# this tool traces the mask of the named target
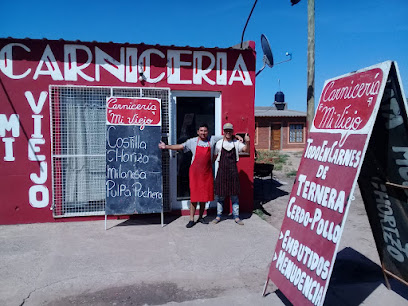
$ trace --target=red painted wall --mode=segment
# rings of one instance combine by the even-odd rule
[[[0,224],[11,224],[55,221],[50,210],[53,200],[50,120],[49,85],[109,86],[122,87],[159,87],[174,90],[221,91],[222,105],[222,123],[233,122],[236,132],[247,132],[254,140],[255,53],[255,44],[250,42],[251,49],[243,50],[231,49],[178,47],[172,46],[122,44],[20,39],[0,39],[0,79],[3,85],[0,90]],[[253,204],[253,166],[254,146],[252,141],[250,157],[241,157],[238,165],[241,176],[241,193],[240,202],[242,211],[251,211]],[[140,58],[147,81],[140,83],[137,62]],[[34,148],[36,157],[29,153],[28,138]],[[35,159],[40,159],[43,172],[40,172],[40,163]],[[76,221],[83,218],[70,218]]]

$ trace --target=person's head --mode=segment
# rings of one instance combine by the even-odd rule
[[[206,140],[208,137],[208,125],[204,123],[200,125],[198,131],[197,129],[197,134],[200,139],[202,140]]]
[[[230,123],[225,123],[223,127],[224,135],[225,139],[230,140],[233,138],[233,125]]]

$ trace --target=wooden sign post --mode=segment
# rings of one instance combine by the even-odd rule
[[[163,212],[162,171],[161,152],[157,145],[161,139],[161,104],[159,99],[149,98],[130,98],[108,97],[107,104],[106,157],[106,197],[105,220],[107,215],[124,215],[154,213]]]
[[[385,243],[377,242],[381,259],[392,259],[402,262],[394,274],[407,279],[408,247],[408,226],[396,218],[388,217],[391,211],[385,193],[393,188],[385,182],[389,182],[398,185],[398,191],[392,193],[401,213],[401,218],[408,213],[407,200],[407,189],[403,189],[403,185],[408,185],[408,168],[400,169],[408,166],[407,113],[406,101],[402,98],[397,102],[389,100],[391,96],[398,94],[404,96],[399,80],[398,69],[395,62],[389,61],[326,81],[292,190],[264,289],[264,295],[269,280],[273,281],[286,297],[295,305],[322,305],[324,301],[354,190],[361,170],[360,185],[372,187],[363,196],[370,220],[377,241],[386,239]],[[388,158],[386,164],[393,164],[394,179],[385,171],[378,171],[377,166],[385,153]],[[399,133],[405,133],[395,147],[388,141],[393,129],[398,129]],[[391,234],[393,241],[385,237]],[[390,93],[389,88],[393,87],[394,93]],[[377,153],[377,146],[383,148]]]

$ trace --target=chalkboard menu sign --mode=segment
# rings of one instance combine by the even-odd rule
[[[106,202],[105,215],[121,215],[155,213],[162,212],[163,195],[162,188],[162,173],[161,152],[157,145],[161,139],[161,104],[159,99],[149,98],[130,98],[108,97],[107,104],[106,157]]]

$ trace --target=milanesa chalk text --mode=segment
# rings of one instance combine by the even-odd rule
[[[115,126],[109,126],[107,130],[107,162],[106,193],[108,198],[112,198],[123,197],[127,198],[132,197],[156,199],[162,199],[162,193],[152,189],[148,186],[142,184],[147,181],[149,175],[157,175],[157,173],[151,173],[145,170],[150,160],[148,153],[147,155],[148,143],[142,140],[142,135],[126,137],[118,137],[114,136]]]

